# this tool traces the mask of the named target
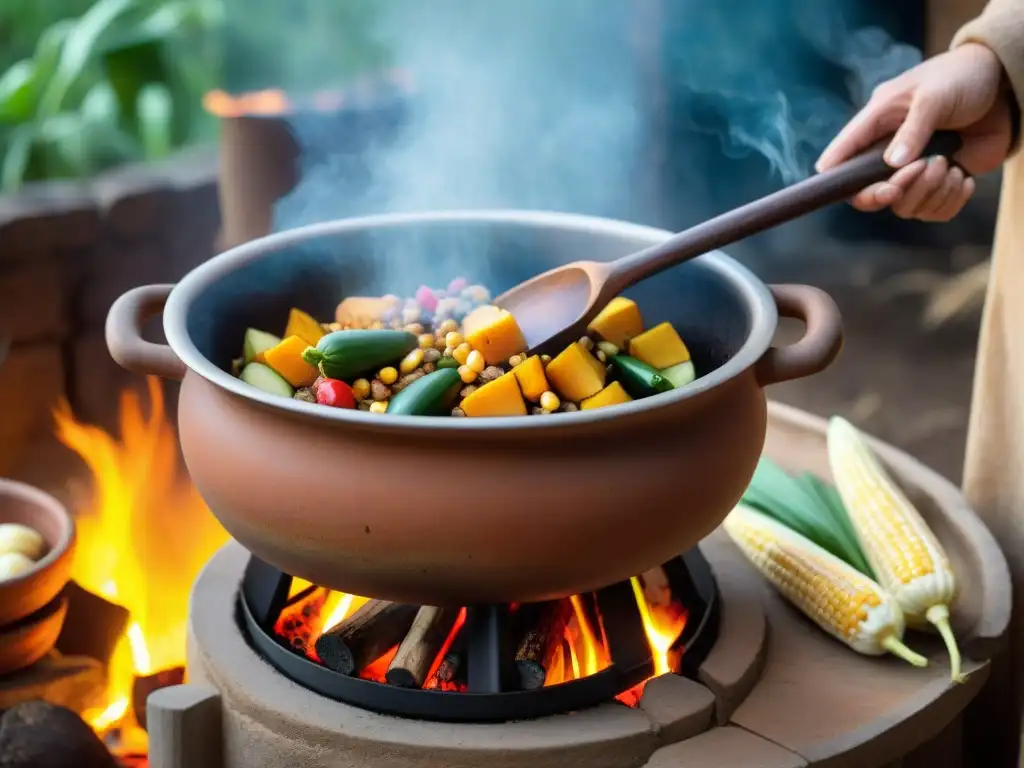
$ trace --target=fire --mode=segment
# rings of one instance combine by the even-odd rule
[[[116,727],[122,730],[122,741],[144,742],[144,734],[135,725],[130,703],[135,678],[184,665],[188,600],[193,581],[203,565],[228,538],[180,468],[176,435],[166,418],[162,388],[157,378],[148,378],[149,412],[146,416],[141,398],[134,390],[121,393],[119,405],[120,441],[97,427],[76,420],[67,401],[60,402],[55,413],[58,439],[81,457],[91,472],[92,488],[91,500],[76,516],[79,538],[71,576],[80,586],[128,609],[131,620],[110,661],[105,704],[82,715],[100,733]]]
[[[368,598],[328,590],[294,578],[287,603],[275,623],[274,632],[296,651],[319,663],[315,644],[320,635],[341,623],[368,602]],[[554,659],[545,677],[544,686],[552,686],[598,673],[612,663],[605,634],[599,617],[589,612],[583,596],[574,596],[569,599],[573,610]],[[685,627],[686,611],[680,603],[656,604],[647,599],[639,578],[632,578],[631,584],[653,660],[653,678],[676,670],[679,659],[673,647]],[[463,608],[434,660],[427,676],[427,688],[441,687],[445,690],[459,690],[458,686],[438,683],[435,674],[465,622],[466,612]],[[357,673],[363,679],[384,682],[386,672],[397,651],[396,645]],[[647,679],[617,698],[630,706],[637,706]]]
[[[203,108],[213,116],[223,118],[234,118],[248,116],[279,116],[292,112],[292,104],[285,92],[279,89],[267,89],[233,96],[221,90],[213,90],[203,96]]]

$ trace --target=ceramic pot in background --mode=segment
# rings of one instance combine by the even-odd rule
[[[267,237],[218,255],[173,286],[142,286],[120,297],[107,316],[107,341],[114,359],[130,370],[183,380],[177,421],[183,450],[192,479],[223,526],[252,553],[292,575],[358,595],[429,605],[522,602],[586,592],[642,572],[691,547],[720,523],[747,486],[763,446],[766,426],[765,385],[814,374],[829,365],[841,346],[841,319],[831,298],[810,286],[766,286],[740,264],[719,251],[682,264],[626,291],[640,304],[648,327],[667,319],[682,331],[701,377],[684,388],[617,407],[550,416],[476,419],[405,417],[329,408],[268,395],[227,373],[248,326],[279,332],[292,305],[326,318],[344,295],[411,295],[420,284],[440,285],[459,275],[487,285],[495,294],[537,273],[579,259],[606,261],[667,239],[666,231],[584,216],[516,211],[475,211],[388,215],[324,223]],[[771,347],[780,314],[805,321],[806,334],[792,346]],[[167,347],[141,338],[141,321],[162,311]]]

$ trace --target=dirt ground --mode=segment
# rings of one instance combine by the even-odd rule
[[[830,369],[815,378],[774,386],[768,396],[824,416],[840,413],[869,432],[904,449],[958,484],[961,477],[980,312],[977,302],[938,327],[927,328],[924,318],[929,298],[942,289],[944,276],[917,269],[909,269],[884,276],[847,272],[844,279],[805,279],[830,291],[844,316],[845,344],[839,358]],[[779,333],[780,340],[798,335],[801,327],[789,323]]]

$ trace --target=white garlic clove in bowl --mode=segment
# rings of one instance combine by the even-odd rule
[[[35,565],[34,561],[22,554],[17,552],[8,552],[10,553],[0,554],[0,582],[15,578],[31,570]]]
[[[45,542],[41,534],[32,528],[18,523],[2,523],[0,527],[0,556],[15,553],[20,554],[32,561],[38,560],[44,554]]]

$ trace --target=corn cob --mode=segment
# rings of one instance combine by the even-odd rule
[[[726,532],[762,574],[778,591],[824,630],[858,652],[867,655],[893,654],[916,666],[925,667],[928,660],[903,645],[904,619],[898,604],[875,582],[813,542],[753,508],[740,504],[723,521]]]
[[[950,625],[949,606],[956,593],[956,578],[946,553],[919,513],[884,469],[859,432],[845,419],[833,416],[828,427],[828,452],[831,471],[862,548],[879,582],[897,601],[908,623],[914,626],[934,625],[948,648],[952,680],[962,682],[960,653]]]

